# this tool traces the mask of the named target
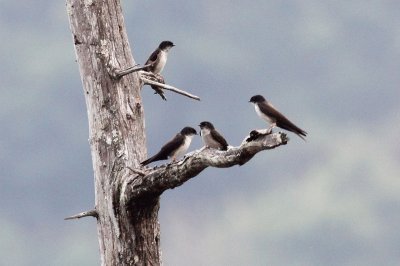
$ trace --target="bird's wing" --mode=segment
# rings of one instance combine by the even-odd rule
[[[276,125],[279,127],[295,133],[301,137],[302,134],[302,136],[306,136],[307,132],[299,128],[275,108],[275,107],[268,103],[259,104],[259,107],[262,112],[271,117],[276,121]]]
[[[146,165],[150,163],[155,161],[164,160],[168,159],[169,155],[170,157],[176,149],[181,146],[183,142],[185,137],[182,134],[178,133],[177,135],[163,146],[157,154],[142,162],[141,163],[142,165]]]
[[[211,133],[212,138],[222,145],[222,150],[227,150],[228,143],[227,142],[223,136],[216,130],[211,130],[210,135]]]
[[[163,154],[165,158],[166,159],[174,153],[176,149],[180,147],[183,143],[185,139],[185,136],[180,133],[178,133],[175,137],[165,144],[161,149],[159,153]]]
[[[160,51],[158,50],[160,49],[156,49],[150,56],[146,62],[145,65],[154,63],[157,59]]]
[[[258,103],[258,106],[261,112],[265,114],[265,115],[269,117],[273,120],[275,120],[275,118],[279,118],[284,117],[281,113],[270,104],[266,102],[261,102],[263,103]]]

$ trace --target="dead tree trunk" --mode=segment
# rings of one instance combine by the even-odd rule
[[[95,208],[98,216],[97,223],[102,265],[132,265],[136,262],[148,261],[151,266],[160,264],[159,255],[159,226],[157,216],[159,206],[158,197],[141,201],[139,205],[133,205],[129,210],[120,204],[121,179],[130,174],[129,168],[137,168],[140,160],[146,157],[143,110],[141,103],[140,90],[141,85],[138,75],[134,73],[117,80],[112,79],[109,74],[110,68],[123,68],[134,65],[134,62],[125,29],[120,2],[113,0],[88,1],[74,0],[67,0],[67,9],[79,67],[83,84],[88,112],[89,126],[89,135],[95,180]]]
[[[140,91],[147,79],[141,77],[139,71],[123,76],[114,74],[121,70],[126,69],[135,65],[131,52],[124,24],[120,2],[116,0],[67,0],[67,10],[87,106],[89,125],[89,136],[95,181],[95,209],[69,218],[80,218],[86,216],[96,216],[102,265],[160,265],[160,230],[158,221],[159,197],[163,191],[178,186],[199,173],[208,166],[219,167],[229,167],[237,164],[241,165],[249,160],[259,151],[273,148],[286,143],[285,135],[279,133],[262,136],[225,152],[206,149],[196,151],[179,162],[153,169],[141,167],[139,162],[146,157],[144,122],[144,114],[141,100]]]

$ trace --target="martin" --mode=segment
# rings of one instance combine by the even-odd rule
[[[195,129],[191,127],[184,127],[175,137],[163,146],[159,152],[155,155],[140,163],[144,166],[154,161],[165,160],[169,158],[172,158],[172,162],[175,162],[177,158],[185,154],[191,142],[194,135],[198,135]]]
[[[151,66],[150,66],[145,69],[144,70],[148,72],[151,72],[157,75],[161,73],[164,68],[167,61],[168,53],[170,49],[174,46],[176,46],[170,41],[162,41],[158,47],[150,56],[146,62],[145,65],[151,64]],[[162,98],[162,99],[166,100],[162,90],[159,87],[155,86],[151,86]]]
[[[256,95],[251,98],[249,102],[254,103],[255,107],[255,110],[259,117],[266,121],[266,122],[270,123],[270,126],[267,132],[271,133],[274,127],[279,127],[286,130],[290,131],[296,134],[304,140],[307,134],[307,132],[301,129],[289,120],[261,95]]]
[[[227,150],[228,144],[226,140],[224,138],[215,128],[212,123],[211,123],[207,121],[204,121],[199,124],[200,129],[200,134],[204,143],[206,147],[208,147],[221,150]]]

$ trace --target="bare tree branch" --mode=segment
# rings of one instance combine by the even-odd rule
[[[107,67],[110,76],[114,79],[118,79],[124,76],[134,72],[140,71],[140,77],[145,85],[152,85],[162,89],[169,90],[174,92],[196,100],[201,101],[199,97],[177,88],[170,85],[164,84],[164,79],[160,74],[156,75],[150,72],[144,71],[143,70],[152,65],[148,64],[140,67],[136,67],[140,64],[137,64],[132,67],[123,70],[117,69],[113,67]],[[162,97],[164,100],[166,98]]]
[[[118,79],[128,74],[139,71],[145,69],[150,66],[152,65],[150,64],[148,64],[140,67],[136,67],[140,64],[137,64],[133,66],[123,70],[114,69],[108,72],[111,72],[109,73],[113,79]]]
[[[145,85],[151,85],[180,94],[193,99],[200,101],[200,97],[197,96],[172,86],[163,83],[164,79],[161,75],[154,75],[156,74],[150,72],[144,71],[142,70],[152,65],[148,64],[140,67],[136,67],[140,64],[137,64],[132,67],[126,68],[128,69],[121,70],[111,67],[107,68],[110,76],[114,79],[118,79],[128,74],[135,72],[140,71],[140,75],[141,79]]]
[[[187,155],[180,161],[159,166],[152,169],[145,168],[147,173],[144,177],[132,176],[128,177],[125,181],[121,193],[124,201],[129,201],[133,199],[141,197],[145,194],[155,195],[159,195],[165,190],[174,188],[181,185],[198,174],[206,168],[210,166],[212,167],[223,168],[231,167],[235,165],[242,165],[249,161],[254,155],[261,151],[275,148],[281,145],[285,145],[288,140],[287,135],[281,132],[277,133],[265,135],[260,134],[255,139],[247,142],[248,136],[239,147],[231,147],[226,151],[222,151],[208,148],[204,148],[195,151]]]
[[[174,92],[190,98],[200,101],[200,97],[197,96],[172,86],[155,81],[148,78],[149,74],[148,72],[142,71],[140,73],[141,80],[147,85],[151,85],[156,86],[162,88],[166,90],[172,91]]]
[[[96,210],[93,209],[93,210],[82,212],[78,214],[71,216],[65,218],[64,220],[80,219],[81,218],[91,216],[97,218],[98,218],[98,214]]]

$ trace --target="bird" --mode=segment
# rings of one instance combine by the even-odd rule
[[[281,113],[270,103],[261,95],[256,95],[251,98],[249,102],[253,103],[255,106],[255,110],[259,117],[266,121],[271,124],[267,132],[271,133],[274,127],[279,127],[286,130],[290,131],[294,133],[304,140],[307,134],[307,132],[297,126],[293,123]]]
[[[173,163],[178,158],[185,154],[191,143],[192,139],[198,133],[194,128],[190,127],[184,127],[179,133],[175,135],[175,137],[168,142],[162,147],[158,153],[144,161],[140,163],[143,166],[155,161],[164,160],[171,158]]]
[[[221,134],[217,131],[212,123],[207,121],[204,121],[199,124],[200,130],[200,134],[204,143],[206,147],[208,147],[225,151],[227,150],[228,144],[227,142]]]
[[[144,70],[148,72],[151,72],[157,75],[161,73],[164,68],[167,61],[168,53],[171,48],[175,46],[172,41],[162,41],[159,45],[157,49],[153,52],[147,60],[145,64],[146,65],[151,65],[144,69]],[[151,86],[155,91],[155,92],[161,96],[163,100],[167,100],[166,99],[163,92],[159,87],[153,85]]]

